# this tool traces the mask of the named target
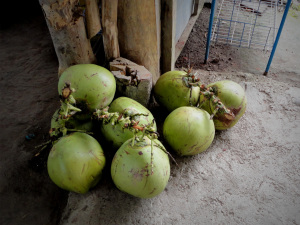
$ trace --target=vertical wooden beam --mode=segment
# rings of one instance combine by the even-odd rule
[[[96,35],[101,29],[100,16],[99,9],[98,5],[97,0],[86,0],[86,21],[87,25],[88,37],[90,39]]]
[[[194,0],[193,9],[192,17],[193,16],[194,16],[198,14],[199,4],[200,4],[200,0]]]
[[[158,55],[160,58],[161,54],[161,1],[163,0],[155,0],[156,16],[157,35],[157,43]]]
[[[117,25],[118,13],[118,0],[102,0],[102,16],[103,36],[104,48],[107,61],[111,61],[113,59],[120,57],[119,43],[118,38],[118,29]]]
[[[157,4],[157,0],[123,0],[119,1],[118,12],[118,25],[120,49],[121,56],[130,60],[136,63],[144,66],[150,71],[153,76],[153,82],[154,84],[160,75],[159,50],[158,41],[159,43],[158,30],[158,22],[156,16],[157,12],[156,8]]]
[[[83,17],[81,16],[82,12],[78,9],[78,0],[39,0],[41,6],[44,12],[45,17],[55,49],[59,63],[59,67],[58,72],[59,75],[67,68],[72,65],[86,63],[96,63],[96,59],[91,47],[90,42],[87,37]]]
[[[162,0],[162,19],[161,24],[162,34],[161,43],[162,47],[161,54],[161,67],[162,73],[168,72],[169,71],[174,70],[175,60],[175,40],[176,18],[176,10],[177,0]]]

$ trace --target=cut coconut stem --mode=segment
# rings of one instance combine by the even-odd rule
[[[205,101],[210,100],[213,105],[214,109],[213,113],[211,114],[210,119],[214,119],[212,118],[218,113],[224,113],[226,118],[229,120],[233,120],[235,117],[231,110],[227,108],[217,96],[216,91],[213,87],[206,88],[206,87],[203,83],[200,87],[200,95],[199,99],[198,108],[201,108]],[[203,96],[203,99],[200,103],[201,95]]]
[[[188,75],[183,76],[182,80],[186,87],[191,88],[191,87],[195,87],[200,85],[200,79],[195,77],[196,76],[190,73],[186,74]]]
[[[65,120],[69,116],[76,114],[74,113],[79,112],[82,110],[74,106],[76,104],[76,100],[75,99],[72,95],[73,92],[75,92],[75,88],[71,88],[71,84],[66,82],[62,90],[62,94],[60,95],[61,101],[61,108],[60,106],[61,111],[61,115],[63,115]]]
[[[155,145],[155,147],[157,147],[164,151],[172,160],[177,166],[179,166],[173,156],[163,147],[159,145]]]
[[[131,145],[134,146],[136,140],[138,142],[143,140],[144,136],[147,136],[151,141],[151,176],[153,173],[153,145],[154,139],[158,139],[159,135],[155,130],[153,126],[154,124],[154,120],[150,123],[146,125],[139,125],[139,121],[132,120],[132,116],[133,117],[137,115],[146,115],[144,114],[135,114],[130,116],[126,116],[126,113],[120,113],[116,112],[112,113],[109,113],[108,110],[109,107],[107,107],[103,109],[97,109],[94,113],[94,117],[104,123],[109,123],[113,122],[110,120],[113,120],[115,125],[118,124],[122,125],[123,129],[127,129],[133,132],[134,136],[132,139]],[[170,156],[170,157],[175,163],[178,166],[177,162],[175,160],[169,152],[165,149],[158,145],[155,145],[160,148],[164,151],[164,152]],[[140,136],[138,133],[141,132]]]
[[[81,112],[81,109],[74,106],[76,103],[76,101],[72,94],[76,90],[73,88],[71,88],[71,84],[66,82],[62,90],[62,94],[60,95],[61,101],[60,99],[61,105],[59,111],[59,115],[57,125],[58,123],[58,126],[49,130],[51,131],[49,131],[51,137],[55,137],[64,136],[66,135],[68,131],[72,131],[71,129],[67,129],[65,125],[66,125],[66,123],[71,117],[72,116],[78,112]],[[73,130],[76,131],[78,130]],[[80,131],[83,132],[85,131]]]
[[[53,142],[54,141],[50,140],[37,146],[35,146],[36,149],[39,148],[41,149],[33,156],[35,157],[39,156],[41,152],[47,148],[51,143],[52,146]]]
[[[193,87],[197,87],[200,86],[200,79],[196,77],[196,72],[195,74],[193,73],[191,67],[189,70],[185,70],[186,73],[188,73],[184,76],[183,76],[182,80],[185,86],[189,88],[190,90],[189,103],[192,107],[193,104],[192,103],[192,97]]]
[[[191,107],[192,105],[192,100],[191,102],[192,96],[193,86],[191,86],[190,90],[189,103]]]
[[[50,140],[37,146],[34,147],[36,148],[40,148],[48,145],[53,141]]]
[[[119,124],[124,128],[122,129],[127,129],[133,132],[135,136],[135,140],[142,138],[145,136],[149,137],[150,139],[153,138],[157,139],[158,138],[158,134],[153,127],[153,121],[150,123],[146,125],[139,125],[139,121],[134,120],[132,119],[138,115],[148,116],[148,114],[144,114],[138,113],[140,114],[129,115],[125,112],[121,113],[117,112],[109,113],[108,110],[109,107],[107,107],[103,109],[97,109],[95,113],[94,111],[94,117],[95,115],[96,119],[100,120],[105,124],[111,123],[114,126],[118,124]],[[142,134],[138,135],[139,131]]]
[[[132,141],[131,146],[133,147],[135,143],[136,136],[135,134],[133,139],[132,137]]]
[[[214,119],[213,118],[219,110],[219,107],[216,107],[212,114],[211,113],[210,120]]]
[[[149,175],[153,175],[153,142],[154,142],[152,138],[151,141],[151,174]]]

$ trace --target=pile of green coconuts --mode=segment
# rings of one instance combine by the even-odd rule
[[[98,183],[106,165],[110,165],[111,178],[118,189],[133,196],[141,198],[150,198],[158,195],[166,188],[170,175],[170,158],[174,159],[159,140],[155,119],[148,109],[134,100],[126,97],[115,98],[116,82],[111,72],[100,66],[92,64],[79,64],[70,67],[63,72],[59,79],[58,88],[61,106],[52,116],[50,134],[52,147],[49,154],[47,162],[48,173],[52,181],[62,189],[78,193],[86,193]],[[161,76],[154,87],[153,93],[156,101],[170,113],[164,121],[162,138],[174,152],[181,156],[194,155],[205,151],[211,144],[215,135],[215,129],[224,130],[234,126],[246,110],[246,97],[243,89],[239,84],[228,80],[215,82],[206,86],[189,71],[170,71]],[[106,156],[109,152],[114,154],[112,161],[108,163]],[[97,136],[92,132],[96,125],[101,135]],[[102,139],[109,144],[103,149]]]

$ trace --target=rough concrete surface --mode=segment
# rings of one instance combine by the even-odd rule
[[[298,88],[261,76],[257,76],[245,73],[220,73],[199,71],[204,81],[209,82],[224,79],[230,79],[239,83],[245,88],[248,101],[247,111],[238,123],[232,129],[216,133],[215,140],[209,149],[204,153],[191,157],[176,158],[178,166],[173,163],[171,167],[171,178],[165,191],[160,195],[152,199],[137,199],[119,191],[115,188],[109,179],[100,184],[96,189],[85,195],[70,193],[67,205],[62,218],[61,224],[300,224],[300,218],[300,157],[299,153],[300,145],[300,119],[299,106],[300,93]]]
[[[264,225],[275,224],[295,225],[300,223],[300,74],[299,55],[300,49],[299,40],[299,17],[289,15],[268,76],[262,76],[267,60],[267,55],[250,49],[230,51],[237,57],[233,57],[225,71],[214,71],[198,70],[203,82],[207,84],[222,79],[230,79],[239,83],[245,88],[248,101],[246,113],[234,127],[226,131],[218,132],[210,148],[204,153],[190,157],[178,157],[169,149],[179,165],[171,164],[171,176],[166,189],[157,197],[150,199],[138,199],[121,192],[113,184],[107,167],[103,178],[95,188],[85,195],[66,192],[57,187],[48,177],[46,167],[47,151],[41,152],[39,158],[32,157],[39,151],[34,147],[47,140],[51,117],[59,105],[59,99],[57,89],[57,70],[58,66],[50,36],[41,11],[36,14],[21,13],[23,20],[15,19],[13,24],[0,29],[0,94],[1,98],[0,107],[1,128],[0,143],[0,225],[29,224],[89,224],[93,225],[106,224],[231,224],[235,225],[246,224]],[[167,113],[154,105],[152,109],[161,133],[161,126]],[[34,138],[25,140],[27,134],[35,134]],[[204,55],[200,54],[197,60],[202,60]]]

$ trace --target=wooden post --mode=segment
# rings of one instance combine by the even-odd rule
[[[192,17],[193,16],[194,16],[198,14],[199,4],[200,0],[194,0],[193,9]]]
[[[103,40],[105,53],[107,60],[107,61],[111,61],[113,59],[120,57],[119,43],[118,40],[118,29],[117,25],[118,11],[118,0],[102,0],[102,16],[103,36]]]
[[[78,0],[39,0],[41,6],[44,12],[46,21],[48,26],[59,62],[59,66],[58,73],[59,75],[67,68],[72,65],[84,63],[96,63],[96,59],[94,55],[89,41],[86,34],[83,17],[82,17],[78,7],[77,8]]]
[[[100,17],[99,8],[97,2],[97,0],[86,0],[86,20],[87,24],[88,38],[90,39],[96,35],[101,29]]]
[[[162,22],[161,27],[162,31],[161,44],[162,42],[161,59],[162,62],[161,67],[162,73],[168,72],[169,71],[174,70],[175,60],[175,41],[176,19],[176,10],[177,0],[162,0],[162,13]]]
[[[155,84],[160,75],[160,64],[159,59],[160,59],[158,43],[159,43],[158,29],[158,25],[161,21],[157,21],[157,17],[156,15],[158,10],[156,10],[157,0],[123,0],[119,1],[118,10],[118,32],[119,36],[120,52],[123,57],[128,59],[138,64],[143,66],[150,71],[153,76],[153,83]]]

